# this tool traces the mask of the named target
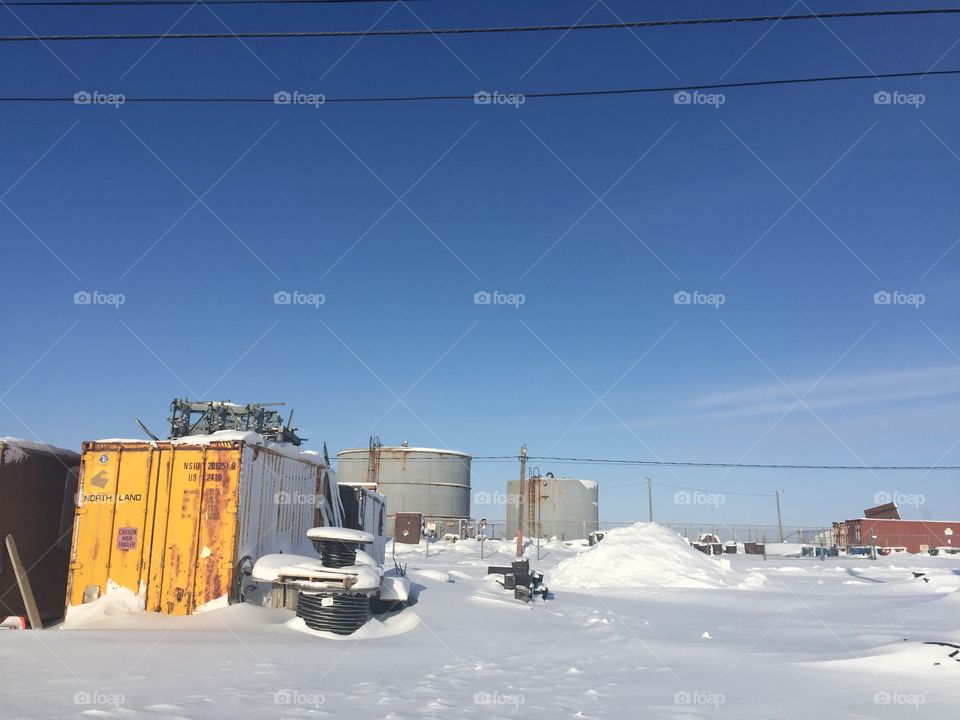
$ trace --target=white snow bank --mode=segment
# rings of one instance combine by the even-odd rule
[[[423,569],[417,569],[413,568],[408,571],[408,574],[412,577],[446,583],[451,583],[455,581],[450,577],[449,573],[435,570]]]
[[[93,624],[111,617],[143,612],[145,608],[143,597],[134,593],[129,589],[108,581],[108,592],[90,603],[70,606],[67,611],[65,622],[60,626],[64,629],[73,629]]]
[[[915,686],[919,679],[941,678],[949,682],[955,682],[954,661],[949,654],[955,651],[955,640],[944,637],[941,641],[953,643],[952,645],[930,644],[922,640],[915,640],[895,642],[861,653],[857,653],[857,657],[841,657],[837,659],[796,663],[801,666],[820,667],[835,671],[862,672],[872,675],[875,681],[882,675],[894,676],[901,681],[910,680],[906,687]],[[903,712],[890,717],[905,717],[907,713]],[[924,695],[918,694],[922,705]],[[907,693],[898,689],[897,693],[902,695]],[[887,694],[894,694],[892,686]]]
[[[730,562],[724,558],[711,558],[693,548],[672,530],[656,524],[638,523],[632,526],[611,530],[598,545],[561,563],[551,579],[551,586],[574,588],[621,587],[646,587],[713,588],[729,586],[760,587],[766,583],[764,576],[756,572],[744,574],[731,570]]]
[[[765,554],[769,556],[786,557],[801,556],[804,545],[800,543],[777,543],[769,542],[765,544]]]
[[[367,640],[384,638],[409,632],[417,628],[420,624],[420,618],[413,609],[408,608],[398,613],[392,613],[382,617],[371,617],[366,624],[350,635],[339,635],[331,632],[315,630],[307,627],[303,619],[299,617],[292,618],[283,624],[286,628],[300,632],[331,640]]]
[[[925,575],[926,585],[938,591],[943,591],[948,593],[947,597],[951,597],[953,601],[960,602],[960,576],[952,572],[948,572],[937,570],[925,570]]]

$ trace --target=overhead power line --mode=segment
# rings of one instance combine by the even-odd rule
[[[707,489],[653,482],[652,486],[692,492],[713,493],[721,493],[724,495],[746,497],[776,498],[776,493],[755,493],[724,491],[719,491],[715,489]],[[647,488],[648,482],[608,486],[604,485],[599,486],[600,490],[608,490],[630,488]]]
[[[498,104],[497,96],[524,100],[668,93],[795,85],[850,81],[917,78],[960,75],[960,69],[899,72],[874,74],[842,75],[690,85],[588,90],[527,92],[492,92],[483,91],[471,94],[449,94],[398,96],[327,97],[319,94],[309,96],[308,101],[301,104],[308,105],[452,101],[470,101],[480,104]],[[244,104],[281,105],[300,104],[289,92],[287,102],[278,101],[277,95],[269,97],[137,97],[122,95],[111,96],[121,104]],[[116,104],[109,101],[100,103],[94,98],[79,102],[76,96],[0,96],[0,103],[39,103]]]
[[[600,465],[625,465],[663,467],[683,467],[737,469],[756,469],[830,471],[959,471],[960,466],[924,465],[850,465],[759,463],[755,464],[718,462],[596,458],[527,455],[527,461],[546,461],[565,464]],[[450,458],[433,456],[405,457],[381,457],[378,462],[385,463],[393,461],[406,463],[413,462],[450,462]],[[473,455],[470,459],[475,462],[518,462],[520,458],[516,455]],[[689,490],[696,490],[688,487],[669,485],[661,483],[652,483],[658,486]],[[760,495],[755,496],[774,497],[772,494]],[[635,485],[644,488],[646,483]]]
[[[960,8],[934,8],[797,14],[793,15],[630,21],[599,23],[547,24],[538,25],[458,28],[428,28],[303,31],[183,33],[93,34],[1,36],[0,40],[5,42],[26,41],[84,41],[226,39],[232,38],[255,39],[361,37],[428,36],[443,35],[518,33],[545,32],[566,32],[579,30],[636,29],[704,25],[737,24],[851,18],[946,15],[960,13]],[[245,2],[237,0],[237,4],[253,4],[249,0]],[[24,3],[35,6],[40,3]],[[163,0],[172,3],[178,0]]]
[[[881,471],[939,471],[944,470],[953,471],[960,470],[960,466],[879,465],[839,465],[817,464],[756,464],[690,461],[636,460],[618,459],[584,458],[537,456],[530,455],[527,460],[535,460],[574,464],[609,465],[635,465],[642,466],[750,469],[805,470]]]
[[[32,6],[47,7],[67,7],[71,6],[86,7],[126,7],[149,6],[190,5],[279,5],[302,4],[361,4],[394,3],[398,0],[41,0],[37,1],[21,0],[10,2],[4,2],[3,5],[26,7]],[[405,2],[425,2],[430,0],[405,0]]]

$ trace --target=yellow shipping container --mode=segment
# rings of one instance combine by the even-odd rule
[[[183,615],[225,605],[239,596],[244,576],[259,556],[272,553],[312,554],[312,546],[305,534],[310,527],[341,524],[342,512],[335,475],[316,453],[300,451],[293,446],[267,443],[254,433],[222,432],[207,436],[192,436],[170,441],[88,441],[83,447],[67,593],[67,610],[123,587],[138,595],[146,611]]]

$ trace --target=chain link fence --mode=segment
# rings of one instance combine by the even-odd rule
[[[658,524],[671,529],[689,542],[710,553],[742,551],[748,546],[768,546],[780,543],[802,547],[793,551],[817,556],[836,554],[841,551],[851,555],[884,556],[908,553],[960,558],[960,542],[953,541],[952,531],[919,522],[901,521],[905,524],[855,534],[847,529],[843,523],[830,527],[810,525],[792,525],[700,523],[671,522]],[[600,533],[632,525],[635,521],[611,521],[589,522],[573,520],[541,522],[533,533],[526,533],[524,537],[545,540],[586,541],[594,531]],[[506,521],[488,522],[484,528],[471,520],[467,536],[509,541],[516,535],[508,534]],[[745,550],[760,553],[760,547]]]
[[[695,541],[704,535],[713,535],[722,541],[743,542],[781,542],[781,529],[774,525],[750,524],[682,523],[658,523],[672,529],[688,540]],[[536,524],[535,532],[526,532],[527,537],[539,537],[543,539],[574,540],[586,539],[595,531],[605,532],[617,528],[633,525],[637,521],[611,521],[589,522],[571,520],[567,521],[544,521]],[[813,526],[782,526],[782,542],[833,545],[834,541],[832,528]],[[482,532],[473,520],[476,535],[482,534],[491,539],[507,539],[507,522],[490,522]]]

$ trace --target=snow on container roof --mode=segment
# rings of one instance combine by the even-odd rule
[[[267,440],[258,433],[250,431],[223,430],[207,435],[190,435],[177,438],[157,441],[146,439],[101,439],[93,442],[102,443],[127,444],[135,443],[155,445],[163,443],[173,446],[193,447],[210,445],[214,443],[225,442],[241,442],[247,445],[256,445],[288,457],[300,459],[316,464],[323,464],[323,459],[318,451],[305,449],[290,443],[280,443]]]
[[[12,437],[0,437],[0,443],[17,448],[26,452],[37,452],[56,455],[65,455],[74,457],[79,459],[79,455],[77,452],[45,443]]]
[[[391,446],[381,446],[379,451],[430,453],[461,456],[468,458],[473,457],[468,453],[454,450],[423,447]],[[365,454],[369,453],[369,448],[354,448],[343,450],[337,453],[338,457],[342,455],[353,454]]]

